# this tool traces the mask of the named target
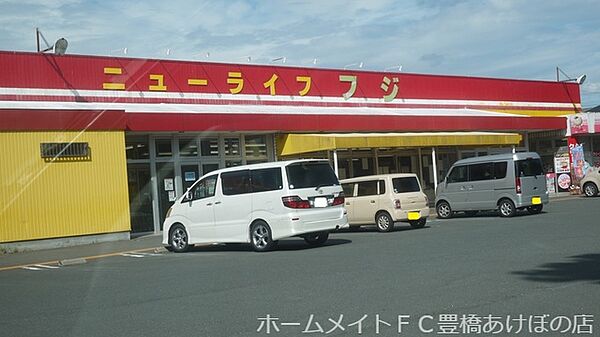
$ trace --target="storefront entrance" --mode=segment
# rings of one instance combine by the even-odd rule
[[[217,169],[245,164],[265,162],[275,160],[272,135],[220,134],[198,134],[179,133],[175,134],[126,134],[126,147],[132,232],[160,232],[166,213],[176,199],[180,196],[202,176]]]

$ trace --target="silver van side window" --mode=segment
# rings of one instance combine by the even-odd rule
[[[494,165],[494,178],[497,179],[503,179],[506,177],[507,169],[507,162],[495,162]]]
[[[464,166],[455,166],[452,170],[448,176],[448,183],[463,182],[467,181],[468,179],[468,175],[467,166],[463,165]]]
[[[469,175],[470,181],[476,181],[489,180],[493,179],[493,174],[494,166],[491,162],[489,163],[485,163],[473,164],[469,165]]]
[[[537,158],[527,158],[527,159],[515,161],[516,177],[523,177],[543,175],[544,174],[541,160]]]

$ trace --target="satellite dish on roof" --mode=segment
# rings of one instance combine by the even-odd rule
[[[581,85],[585,82],[586,78],[586,75],[584,74],[580,76],[576,79],[576,83],[580,85]]]
[[[57,40],[54,46],[54,53],[57,55],[64,55],[68,46],[68,43],[66,39],[65,38],[61,38]]]

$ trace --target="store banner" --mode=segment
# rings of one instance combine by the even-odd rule
[[[568,118],[570,130],[572,135],[596,133],[596,131],[600,131],[600,117],[597,117],[597,114],[593,113],[578,113],[570,116]]]

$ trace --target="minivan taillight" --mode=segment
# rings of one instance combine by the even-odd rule
[[[308,200],[304,200],[302,199],[298,196],[286,196],[281,198],[285,207],[296,209],[303,209],[310,208],[310,204]]]
[[[344,204],[345,200],[345,196],[343,192],[341,192],[338,196],[334,198],[332,205],[333,206],[340,205]]]
[[[401,203],[399,199],[395,199],[394,202],[394,206],[396,209],[400,209],[401,207]]]
[[[515,181],[516,191],[517,194],[521,194],[522,192],[521,184],[521,180],[520,177],[516,177]]]

